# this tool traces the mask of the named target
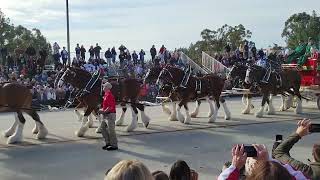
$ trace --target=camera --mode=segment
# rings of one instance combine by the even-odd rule
[[[320,131],[320,124],[316,124],[312,123],[309,129],[309,132],[312,133],[319,133]]]
[[[244,147],[244,151],[247,155],[247,157],[257,157],[257,152],[254,146],[252,145],[245,145]]]

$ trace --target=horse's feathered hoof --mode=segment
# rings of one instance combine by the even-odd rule
[[[98,127],[95,131],[97,134],[101,134],[102,132],[101,133],[101,128]]]
[[[42,127],[38,127],[41,128],[38,132],[36,137],[38,138],[36,139],[45,139],[48,133],[48,131],[44,126]]]
[[[7,144],[14,144],[22,141],[22,137],[16,136],[10,136],[7,141]]]
[[[147,127],[148,129],[149,123],[148,121],[145,125],[144,123],[146,129]]]

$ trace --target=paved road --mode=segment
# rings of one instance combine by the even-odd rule
[[[316,122],[320,123],[320,114],[316,107],[315,103],[304,104],[304,114],[297,116],[291,110],[287,112],[278,112],[274,115],[259,119],[251,115],[241,115],[242,106],[239,98],[228,99],[228,105],[231,110],[233,118],[229,122],[222,119],[224,113],[220,112],[218,122],[209,125],[206,117],[208,106],[205,102],[201,108],[200,118],[192,119],[192,125],[185,125],[178,122],[168,122],[167,117],[158,107],[149,107],[146,111],[152,120],[149,129],[144,129],[140,123],[136,132],[132,133],[125,132],[125,127],[117,128],[120,150],[116,152],[108,152],[100,150],[103,145],[100,135],[94,134],[94,129],[90,130],[85,138],[75,137],[74,132],[79,125],[72,111],[54,112],[44,112],[40,113],[41,118],[48,128],[50,133],[47,140],[37,141],[31,133],[33,122],[27,117],[24,142],[18,145],[6,145],[6,138],[0,137],[0,176],[2,180],[35,180],[75,179],[80,180],[103,179],[103,173],[121,159],[138,159],[147,165],[151,171],[164,170],[168,172],[172,163],[178,159],[186,160],[192,168],[198,171],[201,179],[213,179],[219,174],[222,164],[230,159],[230,150],[233,144],[240,143],[265,143],[271,149],[275,134],[282,134],[286,136],[296,129],[296,120],[305,117],[311,118]],[[303,161],[311,157],[311,145],[320,138],[318,134],[312,134],[297,144],[291,154]],[[8,128],[13,121],[13,116],[9,114],[0,114],[0,126],[1,130]],[[257,108],[259,99],[255,99],[253,102]],[[274,104],[278,108],[280,100],[276,100]],[[129,113],[127,119],[131,117]]]

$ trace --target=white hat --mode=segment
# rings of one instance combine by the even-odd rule
[[[113,88],[112,87],[111,83],[107,82],[103,84],[103,87],[105,87],[109,89]]]

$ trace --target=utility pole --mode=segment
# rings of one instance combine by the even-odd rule
[[[71,61],[70,56],[70,42],[69,27],[69,9],[68,0],[66,0],[66,10],[67,26],[67,43],[68,59],[68,64],[70,67],[71,62],[70,64]]]

